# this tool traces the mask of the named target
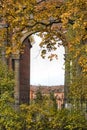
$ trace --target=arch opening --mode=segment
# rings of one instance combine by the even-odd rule
[[[41,38],[39,36],[35,35],[34,34],[35,44],[34,43],[31,49],[30,56],[30,83],[31,85],[35,85],[39,86],[37,85],[43,86],[41,85],[48,86],[63,85],[64,85],[64,47],[62,46],[58,47],[58,49],[54,52],[58,54],[58,59],[55,59],[51,61],[47,58],[43,59],[40,54],[41,47],[40,49],[39,44],[41,42]]]

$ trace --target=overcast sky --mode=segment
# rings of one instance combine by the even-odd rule
[[[42,59],[40,55],[40,49],[39,44],[41,40],[38,36],[35,36],[35,43],[32,48],[31,51],[31,62],[30,69],[31,67],[30,71],[31,69],[30,76],[31,74],[30,78],[31,76],[30,80],[31,78],[30,84],[33,85],[49,85],[47,86],[56,85],[63,85],[64,83],[64,49],[65,48],[61,47],[57,50],[58,54],[58,60],[49,61],[48,59]]]

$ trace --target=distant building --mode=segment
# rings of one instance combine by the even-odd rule
[[[38,87],[40,86],[31,85],[30,88],[30,101],[31,101],[36,98],[36,93],[39,88],[40,88],[42,94],[45,95],[49,95],[51,91],[52,93],[53,91],[55,98],[56,96],[57,106],[58,104],[58,109],[61,109],[63,107],[64,99],[64,86],[63,85],[57,86],[44,86]]]

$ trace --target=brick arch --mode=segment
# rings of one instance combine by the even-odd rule
[[[18,105],[24,103],[29,104],[30,98],[29,100],[30,94],[29,96],[30,92],[29,94],[30,88],[30,48],[32,47],[30,42],[29,37],[30,36],[35,33],[33,32],[30,32],[26,33],[21,39],[21,41],[24,45],[25,43],[24,53],[15,58],[14,57],[15,63],[15,69],[16,67],[15,72],[15,82],[16,80],[15,87],[15,105]]]

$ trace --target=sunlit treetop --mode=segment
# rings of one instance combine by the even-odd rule
[[[65,29],[67,30],[65,36],[66,34],[66,40],[67,38],[68,44],[69,52],[73,54],[73,59],[76,59],[77,57],[79,65],[82,67],[82,71],[87,75],[87,0],[67,0],[67,2],[65,2],[63,9],[62,7],[63,11],[63,14],[62,12],[61,19],[63,24],[62,24]]]
[[[3,20],[4,21],[9,25],[8,32],[9,37],[10,37],[8,45],[9,45],[9,49],[8,54],[10,51],[15,52],[17,48],[20,49],[22,47],[21,44],[20,40],[21,38],[24,34],[24,32],[32,32],[33,30],[33,33],[42,32],[40,33],[47,32],[49,33],[53,31],[50,30],[57,30],[56,28],[58,26],[54,26],[54,28],[52,28],[53,23],[54,24],[60,23],[61,22],[60,17],[61,12],[60,8],[62,5],[62,3],[63,2],[54,0],[56,1],[51,0],[45,1],[44,0],[40,1],[33,0],[29,1],[22,0],[22,1],[17,0],[13,1],[14,0],[9,0],[5,1],[1,1],[0,11],[1,17]],[[54,31],[51,35],[55,34],[53,33],[55,32],[56,35],[58,32]],[[13,49],[13,44],[15,44],[14,47]],[[60,32],[59,35],[61,35]]]
[[[56,50],[56,49],[60,43],[58,45],[58,40],[60,41],[61,39],[63,46],[68,45],[68,46],[70,49],[71,50],[77,46],[81,43],[81,41],[85,43],[87,38],[87,1],[85,0],[26,0],[2,0],[4,1],[1,0],[0,5],[0,17],[4,19],[2,20],[9,25],[8,30],[8,39],[7,54],[11,53],[15,53],[17,49],[21,52],[23,43],[22,45],[20,38],[21,39],[25,33],[29,32],[29,36],[35,33],[40,32],[39,34],[42,38],[42,43],[39,45],[43,48],[42,55],[46,53],[47,51]]]

